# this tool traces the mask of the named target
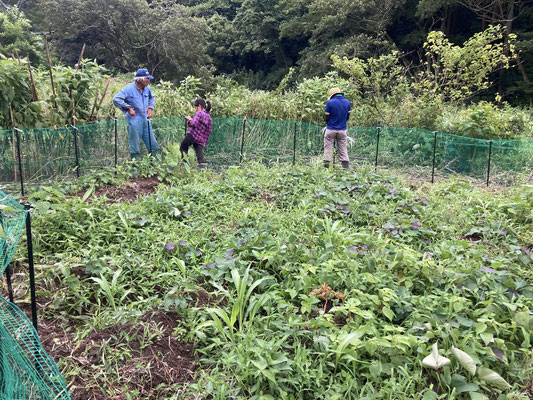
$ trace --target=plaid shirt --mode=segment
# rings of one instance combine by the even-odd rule
[[[204,147],[206,146],[208,138],[211,132],[212,128],[212,121],[210,115],[204,110],[199,110],[195,115],[192,120],[188,121],[188,125],[190,126],[188,133],[194,138],[195,142],[199,144]]]

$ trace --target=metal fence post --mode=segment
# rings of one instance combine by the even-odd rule
[[[431,183],[433,184],[434,182],[434,177],[436,158],[436,153],[437,137],[438,131],[434,131],[434,141],[433,152],[432,171]]]
[[[379,125],[377,128],[377,142],[376,147],[375,164],[375,169],[377,169],[378,161],[379,146],[380,138],[381,127]]]
[[[184,138],[187,134],[188,128],[188,122],[186,117],[185,120],[185,131]]]
[[[9,301],[12,303],[14,303],[14,299],[12,286],[11,275],[11,271],[9,266],[7,266],[5,270],[6,279],[8,288],[8,293]]]
[[[117,168],[118,162],[118,120],[115,116],[113,119],[114,121],[114,167]]]
[[[17,128],[13,128],[15,131],[16,140],[17,154],[18,160],[19,174],[21,189],[21,194],[24,198],[25,193],[24,188],[23,172],[22,165],[21,150],[20,137],[19,132],[21,132],[21,130]]]
[[[293,146],[293,158],[292,163],[293,167],[295,164],[296,156],[296,152],[297,130],[297,126],[295,121],[294,123],[294,129]]]
[[[493,141],[491,140],[489,140],[489,151],[487,169],[487,176],[486,183],[487,187],[489,186],[490,174],[491,163],[492,151],[492,145]]]
[[[239,164],[241,164],[242,163],[244,147],[244,143],[246,124],[246,116],[243,120],[243,125],[241,139],[241,147],[240,151]]]
[[[148,129],[149,148],[150,149],[148,149],[150,157],[152,156],[152,143],[151,139],[152,133],[152,128],[150,119],[147,119]]]
[[[26,203],[24,207],[26,215],[26,231],[27,239],[28,255],[29,267],[30,287],[31,301],[32,321],[36,331],[38,330],[37,317],[37,305],[36,301],[35,278],[34,268],[33,249],[32,243],[31,220],[31,208],[30,204]]]
[[[76,174],[79,179],[80,175],[80,166],[79,153],[78,136],[77,131],[78,133],[78,128],[72,124],[74,141],[76,166]]]

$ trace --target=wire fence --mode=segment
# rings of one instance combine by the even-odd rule
[[[414,128],[382,127],[358,127],[347,130],[352,140],[348,150],[353,164],[368,164],[405,173],[414,178],[432,182],[456,175],[469,179],[476,183],[507,185],[533,182],[533,140],[485,140]],[[0,183],[5,184],[19,183],[23,192],[25,183],[40,183],[60,178],[77,176],[91,170],[117,165],[129,159],[129,145],[125,119],[121,118],[75,127],[53,128],[18,128],[0,131],[0,153],[3,161],[0,167]],[[322,155],[323,149],[323,138],[322,127],[302,122],[227,118],[214,118],[212,132],[204,152],[210,166],[224,166],[235,165],[247,160],[260,160],[266,163],[274,162],[291,163],[304,162]],[[182,118],[154,118],[150,124],[161,147],[181,142],[187,130],[186,120]]]

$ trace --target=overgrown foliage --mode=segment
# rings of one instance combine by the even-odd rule
[[[500,193],[483,191],[457,180],[433,186],[411,187],[400,180],[370,170],[340,171],[307,166],[287,167],[250,164],[243,168],[231,168],[221,173],[196,173],[186,163],[167,168],[164,158],[157,166],[145,158],[138,167],[140,175],[157,173],[163,183],[154,193],[129,202],[94,195],[102,184],[127,187],[130,171],[100,171],[72,186],[46,187],[33,196],[34,245],[39,261],[37,279],[43,315],[71,333],[62,346],[74,350],[64,353],[59,362],[67,381],[72,381],[78,397],[125,395],[127,399],[146,398],[320,399],[324,398],[527,399],[525,387],[532,377],[531,361],[533,233],[532,188],[517,188]],[[195,347],[197,368],[193,383],[154,386],[151,377],[161,373],[157,366],[139,360],[137,346],[148,349],[160,342],[163,328],[155,329],[144,316],[163,309],[177,321],[169,345],[184,339]],[[98,348],[89,347],[83,338],[95,330],[104,339]],[[120,326],[137,326],[126,335],[112,336]],[[26,280],[16,282],[16,295],[25,296]]]

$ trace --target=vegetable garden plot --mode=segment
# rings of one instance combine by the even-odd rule
[[[47,295],[47,313],[56,317],[59,332],[68,332],[68,351],[62,355],[61,368],[78,398],[105,399],[128,393],[132,399],[232,398],[242,400],[257,397],[317,399],[332,398],[416,399],[442,397],[465,400],[478,396],[522,399],[522,388],[531,380],[529,331],[532,323],[533,295],[531,270],[533,260],[531,188],[517,188],[503,192],[480,190],[459,180],[416,188],[371,168],[349,170],[244,162],[243,167],[203,173],[187,168],[169,171],[164,166],[141,164],[136,178],[117,187],[96,188],[82,198],[47,189],[34,195],[36,244],[43,265],[39,292]],[[99,196],[142,180],[159,181],[152,173],[161,173],[165,184],[131,202],[115,197],[112,203]],[[182,342],[194,350],[194,373],[179,381],[169,368],[169,354],[180,354]],[[79,182],[89,188],[96,182],[84,177]],[[111,182],[121,183],[123,178],[108,172]],[[477,369],[462,365],[470,357]],[[154,315],[165,315],[165,321],[150,318]]]

